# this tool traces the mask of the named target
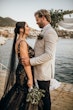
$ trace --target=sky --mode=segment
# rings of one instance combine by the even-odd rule
[[[36,23],[34,15],[35,12],[40,9],[48,9],[46,10],[56,9],[71,10],[73,10],[73,0],[0,0],[0,16],[5,17],[10,17],[15,20],[18,21],[26,21],[30,27],[37,29],[39,29],[38,25]]]

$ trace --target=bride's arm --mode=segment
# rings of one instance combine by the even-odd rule
[[[29,60],[28,50],[27,43],[23,41],[23,42],[20,43],[20,55],[21,59],[24,59]],[[31,66],[29,62],[28,65],[27,64],[26,66],[24,61],[23,65],[27,75],[28,79],[28,85],[29,87],[33,86],[33,80],[32,75]]]

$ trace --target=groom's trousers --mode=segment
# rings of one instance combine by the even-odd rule
[[[45,97],[42,98],[44,106],[43,104],[43,110],[51,110],[51,104],[50,93],[49,89],[50,85],[50,81],[38,81],[39,88],[45,90]]]

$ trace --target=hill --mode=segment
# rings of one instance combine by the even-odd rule
[[[11,18],[7,17],[3,18],[4,17],[0,17],[0,27],[5,27],[6,26],[10,27],[14,27],[16,22],[16,21]]]

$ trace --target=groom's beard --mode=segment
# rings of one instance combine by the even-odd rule
[[[45,26],[41,23],[38,23],[38,25],[41,29],[42,28]]]

